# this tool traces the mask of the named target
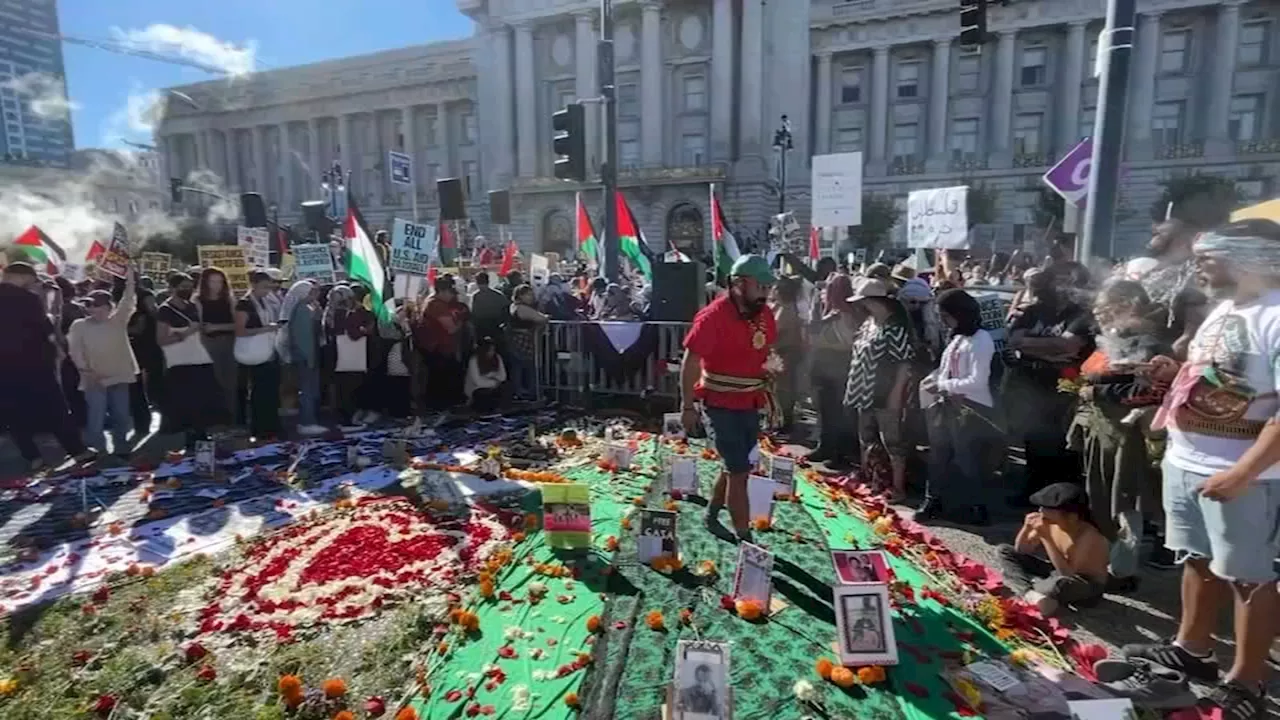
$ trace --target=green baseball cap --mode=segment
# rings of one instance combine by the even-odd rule
[[[773,284],[775,280],[772,270],[767,260],[762,256],[751,254],[746,254],[738,257],[733,264],[730,271],[730,277],[745,277],[754,279],[759,284],[768,286]]]

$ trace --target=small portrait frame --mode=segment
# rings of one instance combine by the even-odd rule
[[[837,647],[841,662],[844,666],[895,665],[899,663],[897,647],[894,636],[888,587],[883,584],[860,583],[849,585],[840,585],[833,588],[833,601],[837,623]]]
[[[735,599],[746,598],[757,600],[766,611],[771,605],[772,580],[771,575],[775,556],[767,549],[744,541],[740,546],[735,573],[732,594]]]
[[[668,717],[672,720],[730,720],[733,708],[732,689],[730,685],[730,648],[729,644],[705,641],[681,640],[677,644],[675,668],[668,700],[669,710]]]
[[[213,477],[216,472],[216,442],[212,440],[201,440],[195,442],[194,447],[193,460],[194,472],[197,476],[206,477]]]
[[[667,556],[678,559],[677,520],[677,513],[669,511],[644,509],[639,512],[639,527],[636,541],[638,562],[648,564],[658,557]]]
[[[662,459],[663,474],[667,481],[669,490],[692,494],[697,494],[700,490],[698,480],[697,461],[694,457],[687,455],[663,454]]]
[[[607,462],[614,464],[620,470],[629,470],[633,456],[633,452],[629,446],[624,444],[612,442],[606,445],[604,452],[603,459]]]
[[[796,464],[793,458],[776,455],[768,455],[768,465],[769,477],[778,485],[777,492],[789,494],[794,493],[794,476]]]
[[[876,583],[887,584],[890,580],[887,558],[881,550],[860,550],[839,549],[830,551],[838,583],[844,585],[867,583]]]
[[[662,417],[662,437],[667,440],[684,440],[687,436],[686,431],[684,427],[681,413],[664,413]]]

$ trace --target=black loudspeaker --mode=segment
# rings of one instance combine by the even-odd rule
[[[437,181],[437,191],[440,210],[440,220],[445,221],[467,220],[465,192],[460,178],[445,178]]]
[[[260,228],[268,226],[265,206],[260,193],[241,193],[240,201],[244,227]]]
[[[299,204],[307,230],[317,233],[322,239],[327,239],[332,230],[333,224],[327,213],[328,205],[325,201],[316,200],[314,201],[305,201]]]
[[[509,190],[493,190],[488,192],[490,213],[490,224],[498,226],[507,226],[511,224],[510,201],[510,194]]]
[[[700,262],[652,263],[653,282],[650,311],[650,319],[657,321],[690,322],[702,305],[705,293],[705,280],[703,266]]]

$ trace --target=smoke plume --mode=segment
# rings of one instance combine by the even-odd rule
[[[176,55],[203,66],[209,71],[234,76],[244,75],[253,72],[256,66],[256,45],[252,42],[243,47],[222,41],[215,37],[189,26],[181,28],[166,24],[153,24],[143,29],[124,30],[113,28],[112,33],[120,43],[141,51]]]
[[[64,120],[68,118],[71,111],[80,107],[68,99],[65,83],[57,76],[40,72],[31,72],[0,83],[0,88],[9,89],[27,99],[32,112],[43,119],[54,120]]]

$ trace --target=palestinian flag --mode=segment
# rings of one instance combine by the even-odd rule
[[[726,282],[732,265],[741,254],[735,238],[729,230],[720,204],[716,192],[716,187],[713,183],[710,187],[710,207],[713,241],[715,245],[715,257],[714,262],[717,283],[723,286]]]
[[[106,246],[97,240],[94,240],[91,245],[86,256],[86,263],[93,263],[95,262],[106,253]]]
[[[501,260],[501,264],[497,274],[501,277],[504,278],[515,269],[518,250],[518,246],[514,240],[509,240],[504,250]]]
[[[348,277],[363,284],[370,292],[370,304],[379,321],[390,323],[392,319],[392,314],[386,302],[391,299],[386,292],[386,272],[377,248],[370,238],[363,218],[358,209],[355,198],[349,191],[346,217],[343,230],[343,236],[348,248],[346,270]]]
[[[633,214],[620,191],[616,191],[616,217],[620,250],[623,256],[627,258],[635,269],[639,271],[648,281],[652,283],[652,264],[647,245]]]
[[[578,192],[576,196],[576,217],[575,224],[578,254],[586,259],[589,269],[597,274],[603,274],[602,245],[583,202],[582,193]]]
[[[67,257],[65,251],[46,234],[36,226],[32,225],[14,240],[14,245],[22,250],[30,261],[37,265],[44,263],[46,275],[57,275],[60,267],[66,261]]]
[[[815,226],[811,226],[809,236],[809,259],[815,266],[820,256],[820,239],[821,229]]]
[[[457,251],[457,245],[454,233],[447,222],[441,220],[437,225],[437,240],[438,256],[442,267],[451,267],[455,266]]]

